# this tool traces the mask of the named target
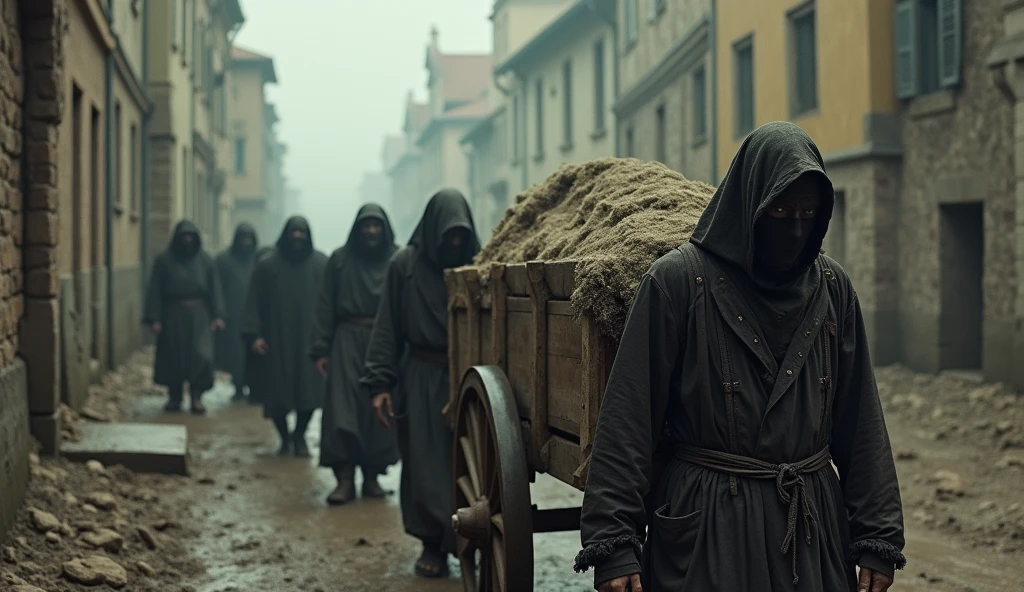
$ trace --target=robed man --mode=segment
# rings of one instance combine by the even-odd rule
[[[308,346],[310,342],[314,311],[327,258],[324,254],[314,249],[309,226],[305,218],[295,216],[287,221],[273,251],[257,263],[251,280],[242,327],[242,337],[252,352],[258,356],[260,387],[264,417],[272,421],[281,439],[279,454],[309,457],[310,453],[305,437],[310,420],[323,399],[324,381],[308,360]],[[288,417],[294,411],[296,416],[295,430],[289,431]]]
[[[248,387],[248,404],[253,405],[262,405],[265,395],[266,386],[263,378],[261,362],[262,357],[256,353],[246,343],[243,335],[241,338],[246,357],[245,368],[245,380]],[[275,245],[267,245],[257,248],[255,256],[256,265],[275,251]],[[248,289],[246,295],[246,304],[248,301]],[[242,319],[244,322],[244,309]]]
[[[224,328],[223,300],[219,278],[213,260],[204,250],[198,229],[191,221],[182,220],[175,227],[170,244],[154,261],[144,304],[143,324],[149,326],[156,336],[156,353],[153,378],[155,383],[168,388],[169,398],[165,410],[176,413],[182,409],[184,386],[188,385],[190,396],[190,410],[197,414],[206,413],[201,396],[214,385],[214,331]]]
[[[600,410],[581,518],[582,549],[576,569],[595,568],[595,583],[602,592],[705,590],[739,591],[884,592],[905,562],[902,504],[891,449],[870,359],[864,321],[857,295],[844,269],[819,252],[833,208],[834,193],[816,145],[798,126],[776,122],[759,127],[746,138],[688,242],[659,259],[642,279],[626,324]]]
[[[332,469],[337,479],[337,487],[328,497],[328,503],[334,505],[347,503],[355,498],[354,471],[358,465],[363,476],[362,497],[381,498],[388,494],[379,484],[378,477],[399,459],[395,434],[375,421],[370,400],[360,382],[371,332],[383,289],[390,259],[397,250],[391,225],[383,208],[375,204],[367,204],[360,209],[345,245],[335,251],[329,259],[317,307],[310,354],[319,372],[327,378],[327,392],[322,417],[321,466]]]
[[[241,325],[249,283],[255,266],[258,243],[255,229],[247,223],[240,223],[236,229],[231,246],[215,258],[215,262],[224,296],[225,316],[225,330],[218,333],[216,341],[216,359],[217,369],[231,375],[235,391],[233,400],[240,401],[245,399],[246,375],[246,349],[241,337]]]
[[[449,378],[447,351],[447,290],[443,275],[444,270],[468,264],[479,250],[479,243],[469,206],[462,194],[455,190],[445,188],[431,198],[409,244],[392,258],[386,277],[384,291],[371,337],[363,383],[370,390],[377,419],[387,426],[396,419],[403,463],[400,499],[405,532],[423,541],[423,551],[415,567],[416,573],[424,577],[439,577],[448,574],[447,554],[454,550],[454,536],[450,526],[452,511],[452,434],[441,412],[448,400]]]

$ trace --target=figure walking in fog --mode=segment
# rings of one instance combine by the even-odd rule
[[[452,499],[451,485],[452,434],[441,412],[448,400],[449,374],[447,351],[447,291],[443,275],[444,269],[468,264],[479,250],[479,243],[468,203],[459,191],[444,189],[431,198],[409,244],[392,258],[386,277],[383,294],[370,341],[363,384],[369,389],[377,420],[387,427],[396,422],[403,465],[400,498],[405,531],[423,542],[423,552],[415,567],[416,573],[424,577],[439,577],[448,574],[448,554],[454,551],[454,534],[451,529]]]
[[[233,400],[240,401],[245,400],[246,375],[246,349],[241,337],[241,324],[249,282],[256,262],[257,238],[254,228],[248,224],[242,223],[237,227],[232,245],[218,256],[215,261],[224,297],[225,317],[225,330],[218,333],[216,341],[216,368],[231,375],[235,391]]]
[[[204,392],[212,388],[214,383],[214,343],[213,332],[224,328],[223,301],[219,279],[213,261],[203,249],[198,229],[191,221],[183,220],[176,225],[169,247],[157,257],[153,265],[146,296],[143,321],[156,334],[156,354],[154,366],[154,383],[168,388],[170,396],[165,408],[169,412],[181,411],[185,383],[189,386],[191,412],[198,414],[206,413],[201,399]]]
[[[747,137],[688,242],[658,260],[640,282],[602,401],[581,518],[582,550],[577,558],[577,570],[595,567],[595,583],[602,592],[714,591],[885,592],[905,563],[903,513],[894,462],[871,363],[860,304],[847,273],[820,250],[833,209],[834,193],[816,145],[798,126],[779,122],[761,126]]]
[[[398,250],[390,223],[384,209],[375,204],[367,204],[360,209],[345,245],[335,251],[328,262],[316,311],[310,355],[317,369],[327,380],[327,392],[322,418],[321,466],[332,469],[337,480],[337,487],[327,500],[332,505],[345,504],[355,498],[354,471],[358,465],[363,476],[362,497],[381,498],[388,494],[379,484],[378,477],[399,460],[395,434],[374,420],[370,400],[360,382],[372,329],[391,256]]]
[[[252,276],[241,330],[243,339],[252,352],[258,357],[260,390],[265,417],[273,422],[281,439],[279,454],[309,457],[310,453],[305,437],[307,428],[313,414],[321,405],[325,382],[308,360],[308,346],[310,342],[314,311],[327,258],[314,248],[308,223],[304,218],[296,216],[288,220],[273,251],[258,262]],[[289,431],[288,416],[293,410],[296,414],[295,432]]]

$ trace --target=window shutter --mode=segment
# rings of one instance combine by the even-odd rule
[[[898,98],[904,99],[912,97],[918,93],[919,83],[917,45],[917,13],[916,0],[898,0],[895,5],[894,17],[896,92]]]
[[[962,0],[938,0],[938,32],[939,46],[938,50],[940,86],[948,88],[959,84],[961,75],[962,19]]]

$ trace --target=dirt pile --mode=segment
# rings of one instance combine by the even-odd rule
[[[187,552],[195,532],[186,527],[188,514],[185,504],[162,499],[160,493],[184,487],[187,478],[136,474],[121,467],[106,467],[95,461],[80,465],[57,459],[41,460],[34,454],[31,459],[32,475],[28,497],[4,546],[0,550],[0,589],[31,590],[30,585],[47,592],[81,591],[103,583],[112,588],[136,591],[180,590],[180,582],[202,572],[202,566]]]
[[[571,300],[574,314],[592,316],[604,333],[617,338],[621,333],[628,309],[642,275],[656,259],[688,239],[715,189],[710,185],[690,180],[661,164],[633,159],[604,158],[577,164],[565,165],[545,181],[520,194],[474,262],[478,266],[485,269],[492,263],[519,263],[536,260],[551,261],[578,260],[575,288]]]
[[[900,478],[905,511],[909,520],[964,539],[971,545],[1004,553],[1024,553],[1024,501],[1019,494],[1024,488],[1024,398],[1001,384],[978,384],[953,376],[938,376],[918,374],[899,366],[879,369],[877,376]]]

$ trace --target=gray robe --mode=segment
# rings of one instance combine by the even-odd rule
[[[183,220],[175,227],[170,246],[155,259],[147,291],[142,322],[148,326],[159,322],[163,328],[157,337],[153,379],[156,384],[176,389],[187,382],[192,393],[197,395],[212,388],[214,382],[213,371],[214,343],[211,321],[223,317],[223,303],[219,279],[212,260],[203,249],[197,227],[191,221]],[[177,245],[184,234],[193,234],[197,249],[193,254],[183,254]]]
[[[237,228],[232,246],[216,257],[215,262],[223,293],[226,328],[216,334],[216,368],[230,374],[239,387],[245,382],[246,350],[241,335],[241,324],[246,302],[247,291],[256,260],[255,244],[256,234],[252,226],[242,223]],[[250,252],[244,252],[238,244],[243,235],[253,238],[254,250]]]
[[[452,511],[452,434],[441,412],[447,403],[450,377],[447,362],[447,290],[444,280],[441,247],[443,234],[450,229],[464,229],[468,235],[463,252],[447,262],[448,266],[467,265],[480,248],[469,207],[463,196],[455,190],[443,190],[431,198],[409,245],[397,253],[390,262],[381,303],[371,337],[363,383],[372,395],[389,392],[393,395],[403,465],[400,492],[403,521],[406,532],[430,545],[441,545],[453,551],[454,539],[450,524]]]
[[[835,198],[816,147],[797,126],[776,123],[757,129],[743,143],[729,172],[687,244],[660,258],[641,281],[620,343],[601,408],[581,519],[583,550],[577,558],[577,570],[595,567],[595,583],[642,571],[643,589],[649,592],[689,590],[845,592],[856,591],[855,564],[890,574],[905,564],[902,507],[893,459],[871,364],[861,308],[848,276],[833,260],[818,254]],[[803,173],[820,179],[822,204],[798,274],[772,287],[755,273],[752,236],[755,221],[786,186]],[[766,310],[779,310],[769,320]],[[779,361],[773,351],[785,351]]]
[[[375,204],[367,204],[361,208],[345,245],[334,252],[328,261],[316,311],[310,356],[313,361],[325,357],[329,359],[327,390],[322,418],[320,465],[326,467],[356,465],[373,474],[378,474],[399,460],[395,433],[381,426],[374,417],[369,397],[359,382],[364,368],[374,318],[378,308],[391,256],[397,251],[389,221],[383,209]],[[365,253],[360,247],[359,224],[368,219],[377,219],[385,227],[379,252]]]
[[[308,351],[313,323],[313,313],[319,293],[327,256],[313,249],[311,236],[307,251],[301,258],[286,254],[286,241],[294,228],[303,228],[309,232],[308,223],[302,217],[293,217],[287,223],[274,251],[258,262],[252,276],[242,328],[242,336],[248,348],[259,338],[263,338],[270,347],[264,356],[253,356],[260,367],[258,373],[261,384],[259,390],[265,418],[274,418],[286,415],[292,411],[312,411],[321,407],[325,383],[308,359]]]

